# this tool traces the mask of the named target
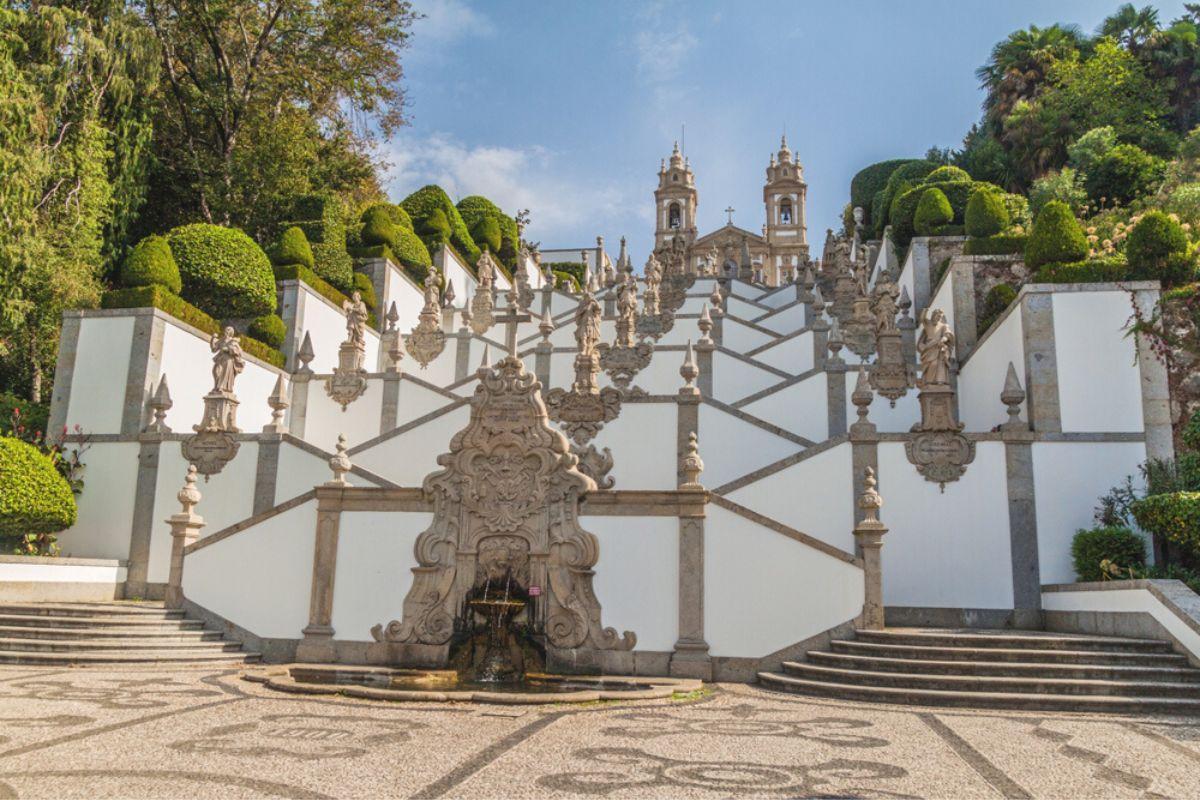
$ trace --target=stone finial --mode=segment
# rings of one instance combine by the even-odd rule
[[[699,374],[699,371],[695,361],[693,345],[690,338],[687,343],[685,359],[683,364],[680,368],[679,373],[686,383],[680,390],[680,394],[699,394],[699,390],[695,387],[694,383]]]
[[[877,483],[874,469],[869,466],[865,468],[864,481],[864,489],[858,500],[858,507],[863,513],[863,520],[855,527],[860,530],[867,530],[886,531],[884,525],[878,518],[878,514],[883,504],[883,500],[876,490]]]
[[[445,288],[441,300],[443,308],[448,308],[453,306],[453,302],[456,298],[456,294],[453,285],[453,280],[447,277]]]
[[[831,319],[827,341],[827,347],[831,353],[826,363],[833,364],[839,364],[844,363],[839,354],[844,344],[838,318],[835,316]]]
[[[489,369],[491,364],[490,359],[490,348],[489,344],[485,343],[480,364],[480,369],[485,370]]]
[[[713,290],[709,297],[709,303],[712,307],[712,316],[719,318],[724,316],[723,299],[720,289],[719,283],[714,282]]]
[[[198,471],[195,464],[189,464],[185,478],[185,484],[178,493],[177,498],[181,505],[181,511],[179,516],[191,518],[195,516],[194,511],[195,507],[203,497],[196,485]]]
[[[339,434],[336,449],[336,454],[329,459],[328,463],[333,473],[333,478],[324,485],[343,487],[350,485],[345,476],[353,468],[347,453],[346,440],[344,435]]]
[[[814,285],[812,302],[814,311],[819,318],[825,314],[826,306],[822,291],[819,285]]]
[[[698,437],[696,431],[690,431],[685,453],[680,462],[680,472],[684,482],[678,488],[682,491],[703,491],[703,487],[698,480],[704,468],[704,464],[699,454],[698,447]]]
[[[901,287],[900,297],[897,305],[901,312],[903,318],[907,318],[910,316],[912,304],[913,304],[906,285]]]
[[[461,331],[466,332],[470,330],[472,317],[471,306],[472,298],[470,294],[468,294],[461,312],[462,324]]]
[[[870,387],[865,364],[860,363],[855,387],[851,395],[851,400],[857,410],[858,420],[851,425],[851,434],[858,434],[874,433],[876,429],[875,425],[868,420],[869,411],[874,395]]]
[[[311,361],[315,358],[315,351],[311,339],[310,333],[306,331],[303,338],[302,343],[297,355],[298,359],[301,363],[300,368],[296,371],[310,375],[313,371],[309,365]]]
[[[698,327],[701,333],[701,338],[698,343],[707,344],[712,344],[710,334],[713,324],[707,302],[703,307],[698,322]]]
[[[386,324],[385,332],[389,332],[396,331],[399,319],[399,316],[395,301],[392,301],[385,316]]]
[[[388,372],[399,372],[401,362],[406,354],[404,346],[404,338],[397,329],[392,329],[390,338],[386,352],[387,357],[389,361],[388,368]]]
[[[551,316],[548,307],[544,312],[541,321],[539,322],[538,329],[543,338],[543,342],[549,343],[549,338],[556,328]]]
[[[146,432],[163,434],[171,432],[171,428],[165,424],[166,413],[172,408],[173,404],[170,394],[165,372],[149,404],[153,414],[153,421],[145,428]]]
[[[1012,431],[1029,429],[1027,424],[1020,420],[1021,404],[1026,400],[1026,393],[1020,383],[1014,364],[1010,360],[1008,367],[1004,386],[1000,396],[1001,401],[1006,405],[1009,419],[1000,426],[1001,430]]]
[[[266,433],[283,433],[287,431],[287,427],[283,421],[285,411],[290,405],[282,373],[277,380],[272,392],[268,398],[267,402],[272,411],[271,421],[262,430]]]

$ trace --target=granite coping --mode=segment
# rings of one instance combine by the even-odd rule
[[[1200,596],[1180,580],[1172,579],[1136,579],[1042,585],[1041,592],[1049,593],[1146,590],[1194,631],[1200,634]]]
[[[0,564],[11,564],[45,566],[84,566],[122,568],[128,565],[127,560],[113,559],[65,557],[30,556],[18,555],[0,555]]]

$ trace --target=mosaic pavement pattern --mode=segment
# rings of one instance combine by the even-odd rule
[[[723,685],[699,701],[520,708],[434,704],[383,704],[339,698],[282,695],[239,680],[235,670],[51,670],[0,668],[0,798],[277,798],[712,797],[1194,798],[1200,796],[1200,720],[915,709],[779,696],[746,685]]]

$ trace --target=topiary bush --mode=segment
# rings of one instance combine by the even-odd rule
[[[181,293],[182,285],[180,272],[167,240],[163,236],[151,235],[141,240],[132,250],[121,265],[118,278],[120,285],[128,287],[159,285],[176,294]]]
[[[359,292],[363,301],[370,309],[375,310],[377,307],[377,298],[374,285],[368,275],[361,273],[355,273],[353,285],[353,290]]]
[[[494,254],[499,252],[502,242],[502,235],[499,225],[494,218],[487,216],[481,216],[478,221],[471,229],[472,238],[480,249],[485,249]]]
[[[346,221],[347,210],[342,200],[336,195],[324,193],[297,196],[292,202],[292,207],[286,216],[289,221],[280,223],[279,228],[297,226],[303,230],[313,253],[313,271],[334,286],[346,292],[352,284],[353,261],[346,249]]]
[[[889,176],[883,191],[873,198],[871,214],[875,224],[875,234],[880,235],[887,224],[895,224],[892,215],[893,205],[897,197],[909,190],[940,165],[928,160],[912,160],[897,167]]]
[[[930,188],[922,191],[913,218],[913,228],[917,234],[927,236],[934,235],[944,226],[953,222],[954,213],[949,201],[944,193],[939,188]]]
[[[1001,283],[991,288],[985,295],[977,322],[977,334],[981,336],[986,331],[987,331],[1016,298],[1018,293],[1014,287],[1006,283]]]
[[[386,245],[390,247],[397,241],[398,231],[392,217],[387,208],[387,204],[376,204],[365,210],[361,218],[363,226],[359,236],[363,245],[370,246]]]
[[[964,245],[963,254],[968,255],[1003,255],[1022,254],[1027,246],[1028,237],[1024,235],[1012,235],[1000,234],[983,238],[971,238]]]
[[[1149,194],[1156,190],[1165,176],[1165,162],[1132,144],[1122,144],[1114,147],[1101,157],[1086,174],[1085,185],[1089,198],[1094,202],[1101,205],[1127,204],[1135,199]]]
[[[444,226],[447,232],[445,238],[437,241],[448,241],[468,264],[473,266],[480,258],[480,251],[471,238],[466,225],[458,210],[447,195],[440,187],[431,184],[421,188],[404,199],[400,205],[410,216],[416,230],[426,241],[427,246],[435,243],[432,234],[427,233],[432,225],[435,232],[440,233],[443,227],[440,222],[430,223],[429,218],[433,215],[435,210],[440,210],[446,221]]]
[[[873,210],[873,201],[876,195],[884,189],[892,173],[900,166],[911,163],[914,159],[892,159],[867,166],[853,176],[850,186],[850,207],[861,207],[864,211],[864,223],[869,231],[875,221],[872,216]]]
[[[938,167],[924,177],[923,183],[927,184],[931,184],[943,182],[955,182],[972,181],[971,176],[964,170],[958,167],[947,165]]]
[[[511,270],[516,267],[520,244],[519,230],[515,219],[502,211],[496,204],[481,195],[473,195],[462,199],[456,206],[478,247],[483,248],[483,242],[475,237],[476,226],[480,224],[480,220],[485,217],[492,219],[499,229],[499,244],[497,249],[492,251],[504,273],[511,278]]]
[[[996,235],[1008,228],[1010,223],[1009,212],[1000,193],[984,190],[973,192],[966,206],[964,217],[965,229],[968,236],[981,238]]]
[[[183,297],[203,311],[221,319],[256,317],[273,312],[276,307],[275,285],[270,262],[263,250],[248,236],[240,230],[202,223],[195,223],[176,228],[168,233],[167,238],[182,279]]]
[[[1156,210],[1144,214],[1129,234],[1125,248],[1130,277],[1139,280],[1160,280],[1165,288],[1192,281],[1196,275],[1195,262],[1187,236],[1181,225],[1165,213]]]
[[[1070,283],[1108,283],[1128,280],[1128,267],[1122,255],[1103,258],[1095,258],[1075,262],[1046,264],[1038,269],[1033,275],[1032,282],[1057,284]]]
[[[1106,574],[1100,565],[1102,561],[1110,561],[1125,570],[1145,567],[1145,544],[1143,539],[1125,527],[1098,527],[1088,530],[1079,530],[1073,538],[1071,550],[1077,580],[1088,582],[1105,580]]]
[[[1042,210],[1035,222],[1025,253],[1026,265],[1033,270],[1047,264],[1076,262],[1084,260],[1088,254],[1087,239],[1069,207],[1061,201],[1050,201]]]
[[[67,528],[75,523],[77,514],[75,499],[69,483],[60,473],[50,458],[31,445],[11,437],[0,437],[0,538],[17,553],[36,553],[54,549],[51,541],[49,549],[45,537]]]
[[[247,334],[251,337],[277,350],[282,347],[286,338],[286,327],[282,318],[275,314],[267,314],[253,320],[248,327]]]
[[[1144,530],[1178,545],[1193,558],[1200,558],[1200,492],[1181,491],[1154,495],[1132,502],[1130,509],[1138,525]]]
[[[431,238],[435,244],[441,244],[449,241],[451,232],[451,225],[443,210],[436,207],[427,217],[420,222],[420,233],[424,236]]]
[[[314,255],[304,231],[299,226],[293,226],[286,229],[281,236],[275,250],[272,263],[276,265],[283,265],[300,264],[310,269],[314,269]]]
[[[1069,167],[1065,167],[1060,171],[1050,173],[1033,181],[1029,194],[1029,206],[1035,217],[1047,203],[1054,200],[1065,202],[1071,209],[1073,213],[1079,214],[1086,204],[1088,197],[1081,178],[1077,172]]]

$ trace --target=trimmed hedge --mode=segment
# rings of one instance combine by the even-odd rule
[[[1011,224],[1008,210],[1001,195],[992,191],[981,190],[971,194],[964,213],[965,228],[967,235],[977,238],[990,237],[1003,232]]]
[[[1088,195],[1097,204],[1104,200],[1106,205],[1124,204],[1155,191],[1165,176],[1165,162],[1132,144],[1122,144],[1114,147],[1102,156],[1092,168],[1086,172],[1085,185]]]
[[[1045,205],[1036,220],[1026,248],[1025,259],[1029,269],[1037,269],[1046,264],[1084,261],[1088,254],[1087,239],[1069,207],[1061,201],[1051,201]]]
[[[964,220],[966,206],[972,194],[981,190],[1000,192],[1000,188],[988,183],[971,181],[943,181],[917,185],[895,198],[888,218],[893,230],[893,240],[899,248],[907,247],[915,233],[915,213],[923,192],[929,189],[937,189],[945,195],[953,211],[953,224],[961,226]],[[942,235],[952,235],[944,229],[938,232]]]
[[[1000,234],[983,238],[971,238],[965,243],[963,253],[967,255],[1000,255],[1023,254],[1028,242],[1028,237],[1024,235],[1012,235]]]
[[[339,196],[328,194],[300,195],[293,201],[289,221],[280,223],[280,227],[296,226],[301,228],[310,244],[314,258],[312,269],[326,281],[341,289],[349,289],[352,283],[353,261],[346,249],[346,208]]]
[[[423,282],[432,264],[432,258],[426,245],[414,231],[412,222],[408,215],[401,207],[388,203],[381,203],[370,207],[362,214],[363,227],[359,237],[364,247],[355,250],[355,255],[362,257],[389,257],[404,267],[410,276],[419,283]],[[372,250],[380,247],[386,247],[388,252]]]
[[[75,523],[77,515],[75,499],[69,483],[59,472],[53,461],[34,446],[12,437],[0,437],[0,539],[16,539],[16,551],[20,553],[28,552],[27,543],[34,542],[33,552],[37,552],[36,542],[42,536],[64,530]]]
[[[374,285],[368,275],[361,273],[355,273],[354,277],[353,286],[354,290],[359,292],[364,303],[372,310],[376,309],[378,305]]]
[[[398,232],[391,216],[386,208],[387,204],[376,204],[365,210],[361,218],[363,226],[359,235],[362,244],[366,246],[391,245],[396,239]]]
[[[141,240],[132,250],[121,265],[118,277],[120,285],[128,287],[159,285],[177,294],[182,290],[181,275],[167,239],[158,235],[151,235]]]
[[[1112,576],[1105,574],[1100,565],[1106,559],[1124,570],[1145,567],[1145,545],[1143,539],[1127,528],[1119,527],[1099,527],[1088,530],[1079,530],[1073,538],[1071,550],[1075,570],[1078,580],[1087,582],[1100,581]]]
[[[229,318],[251,318],[274,312],[276,308],[276,293],[269,260],[264,252],[250,237],[240,230],[202,223],[195,223],[176,228],[168,233],[167,238],[182,279],[182,296],[206,313]]]
[[[872,199],[871,217],[874,222],[876,234],[881,234],[886,224],[894,224],[891,212],[895,198],[907,191],[923,179],[940,165],[927,160],[913,160],[899,166],[890,174],[883,190]]]
[[[577,293],[581,291],[580,281],[572,274],[559,270],[552,270],[555,280],[555,288],[573,291]]]
[[[325,281],[312,271],[298,265],[289,265],[275,268],[275,276],[277,280],[298,280],[302,281],[319,294],[341,309],[343,303],[349,300],[348,296]],[[369,325],[376,326],[376,318],[374,313],[369,311],[368,318]]]
[[[1123,257],[1115,257],[1091,259],[1065,263],[1055,263],[1044,265],[1035,272],[1031,282],[1059,284],[1068,283],[1107,283],[1128,280],[1128,267]]]
[[[304,231],[299,226],[292,226],[285,230],[281,236],[273,254],[272,263],[277,265],[300,264],[310,269],[314,269],[314,255]]]
[[[1129,274],[1132,279],[1149,280],[1160,280],[1165,288],[1192,281],[1196,272],[1194,258],[1190,252],[1190,245],[1186,234],[1179,223],[1161,211],[1154,210],[1147,213],[1137,222],[1127,239],[1125,251],[1129,266]]]
[[[163,287],[152,286],[115,290],[104,293],[101,298],[101,309],[125,309],[151,307],[156,308],[189,325],[209,334],[221,332],[222,326],[218,321],[178,296],[167,292]],[[285,365],[286,360],[281,352],[250,336],[242,336],[241,340],[242,350],[265,362],[281,368]]]
[[[873,197],[885,188],[892,173],[901,166],[912,162],[914,159],[894,159],[869,165],[855,174],[850,183],[850,207],[861,207],[864,211],[864,226],[871,227],[875,221],[872,216]]]
[[[492,219],[499,228],[500,240],[498,248],[492,251],[505,275],[511,279],[511,270],[516,266],[520,244],[519,230],[515,219],[505,213],[491,201],[481,195],[473,195],[462,199],[456,207],[474,238],[476,227],[483,217]],[[482,249],[483,242],[476,238],[475,243]]]
[[[973,180],[967,171],[955,166],[945,165],[937,168],[924,177],[923,183],[928,184],[943,182],[968,182]]]
[[[502,242],[502,237],[499,225],[495,219],[489,216],[483,216],[470,230],[472,237],[476,244],[481,250],[485,249],[491,253],[495,254],[499,252]]]
[[[1190,552],[1193,557],[1200,557],[1200,492],[1175,492],[1155,495],[1133,502],[1130,508],[1135,519],[1141,528],[1176,544]]]
[[[977,334],[981,335],[986,332],[1016,298],[1018,293],[1014,287],[1006,283],[1001,283],[991,288],[985,296],[977,323]]]
[[[430,228],[430,217],[434,215],[435,210],[440,210],[445,218],[448,226],[447,236],[450,243],[467,264],[473,266],[482,254],[471,238],[468,229],[459,212],[448,196],[440,187],[431,184],[417,190],[404,199],[399,205],[409,214],[416,230],[423,232]],[[431,236],[423,235],[427,247],[434,243]],[[440,227],[435,221],[433,225],[440,231]]]
[[[262,342],[272,348],[277,350],[283,346],[286,338],[286,327],[283,319],[274,313],[257,318],[250,323],[247,330],[249,336]]]
[[[922,191],[913,218],[913,228],[917,234],[925,236],[936,235],[943,226],[951,224],[954,218],[954,212],[947,197],[940,189],[931,187]]]

